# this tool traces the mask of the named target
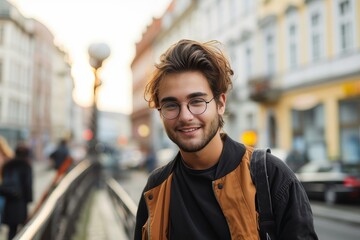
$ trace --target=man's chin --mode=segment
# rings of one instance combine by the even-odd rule
[[[181,151],[191,153],[197,152],[201,150],[205,147],[202,143],[202,145],[198,143],[192,143],[188,141],[185,143],[178,143],[177,145]]]

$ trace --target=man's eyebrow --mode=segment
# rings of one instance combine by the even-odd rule
[[[203,97],[209,95],[207,93],[203,92],[194,92],[196,93],[192,93],[187,96],[188,99],[199,97]]]
[[[162,99],[161,99],[160,103],[169,102],[176,102],[177,100],[177,98],[173,97],[166,97]]]
[[[195,92],[190,94],[185,98],[190,99],[192,99],[193,98],[206,96],[209,94],[202,92]],[[169,102],[177,102],[178,100],[177,98],[169,96],[170,97],[166,97],[160,100],[160,103]]]

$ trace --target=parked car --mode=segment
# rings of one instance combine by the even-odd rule
[[[145,163],[145,158],[146,160],[144,153],[138,149],[134,148],[135,149],[129,148],[131,149],[124,149],[121,154],[120,161],[119,160],[120,169],[124,170],[129,169],[136,169],[143,168]]]
[[[297,171],[296,174],[303,186],[309,198],[320,198],[324,199],[326,203],[331,204],[344,200],[360,203],[360,164],[348,164],[337,162],[311,162],[306,164]]]

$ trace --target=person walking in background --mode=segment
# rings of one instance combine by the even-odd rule
[[[231,139],[222,129],[228,91],[232,85],[231,78],[233,72],[228,61],[219,47],[219,43],[215,41],[204,43],[188,40],[182,40],[169,48],[161,57],[152,77],[146,86],[145,95],[150,107],[157,109],[168,137],[179,147],[179,153],[170,163],[152,172],[144,189],[138,207],[135,230],[135,239],[240,239],[260,239],[256,198],[262,192],[257,192],[250,175],[250,160],[254,149]],[[275,221],[274,231],[277,239],[318,239],[314,229],[311,207],[305,191],[293,172],[282,161],[271,154],[267,153],[267,171],[270,184],[272,205]]]
[[[13,150],[11,148],[8,144],[7,140],[4,137],[0,136],[0,181],[0,185],[2,181],[2,169],[4,164],[14,156]],[[5,200],[6,200],[4,196],[0,196],[0,224],[1,224],[3,219],[3,215],[5,204]]]
[[[156,167],[157,163],[156,154],[152,147],[147,147],[145,151],[145,166],[148,173],[151,173]]]
[[[24,225],[27,219],[28,213],[28,205],[33,199],[33,182],[32,167],[30,163],[30,156],[31,154],[30,149],[25,146],[21,145],[16,147],[15,152],[15,157],[4,164],[2,171],[3,183],[10,182],[14,185],[10,188],[12,188],[14,194],[6,196],[5,208],[4,210],[3,223],[8,225],[9,229],[8,236],[8,240],[12,239],[16,234],[20,226]]]
[[[67,141],[65,139],[61,139],[57,147],[49,156],[50,160],[54,162],[52,162],[53,167],[57,170],[59,170],[59,169],[66,159],[70,157],[70,153],[67,145]]]

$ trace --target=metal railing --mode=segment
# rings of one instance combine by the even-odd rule
[[[16,240],[46,240],[64,240],[71,239],[72,234],[76,231],[74,223],[79,215],[82,206],[91,190],[96,186],[99,176],[100,167],[98,163],[91,162],[90,160],[85,159],[78,164],[68,173],[64,177],[54,189],[43,204],[43,205],[39,210],[14,238]]]
[[[127,193],[115,179],[109,178],[106,183],[107,190],[110,196],[114,206],[115,211],[123,224],[125,231],[129,239],[133,239],[133,233],[134,235],[136,216],[137,206],[131,198]]]

